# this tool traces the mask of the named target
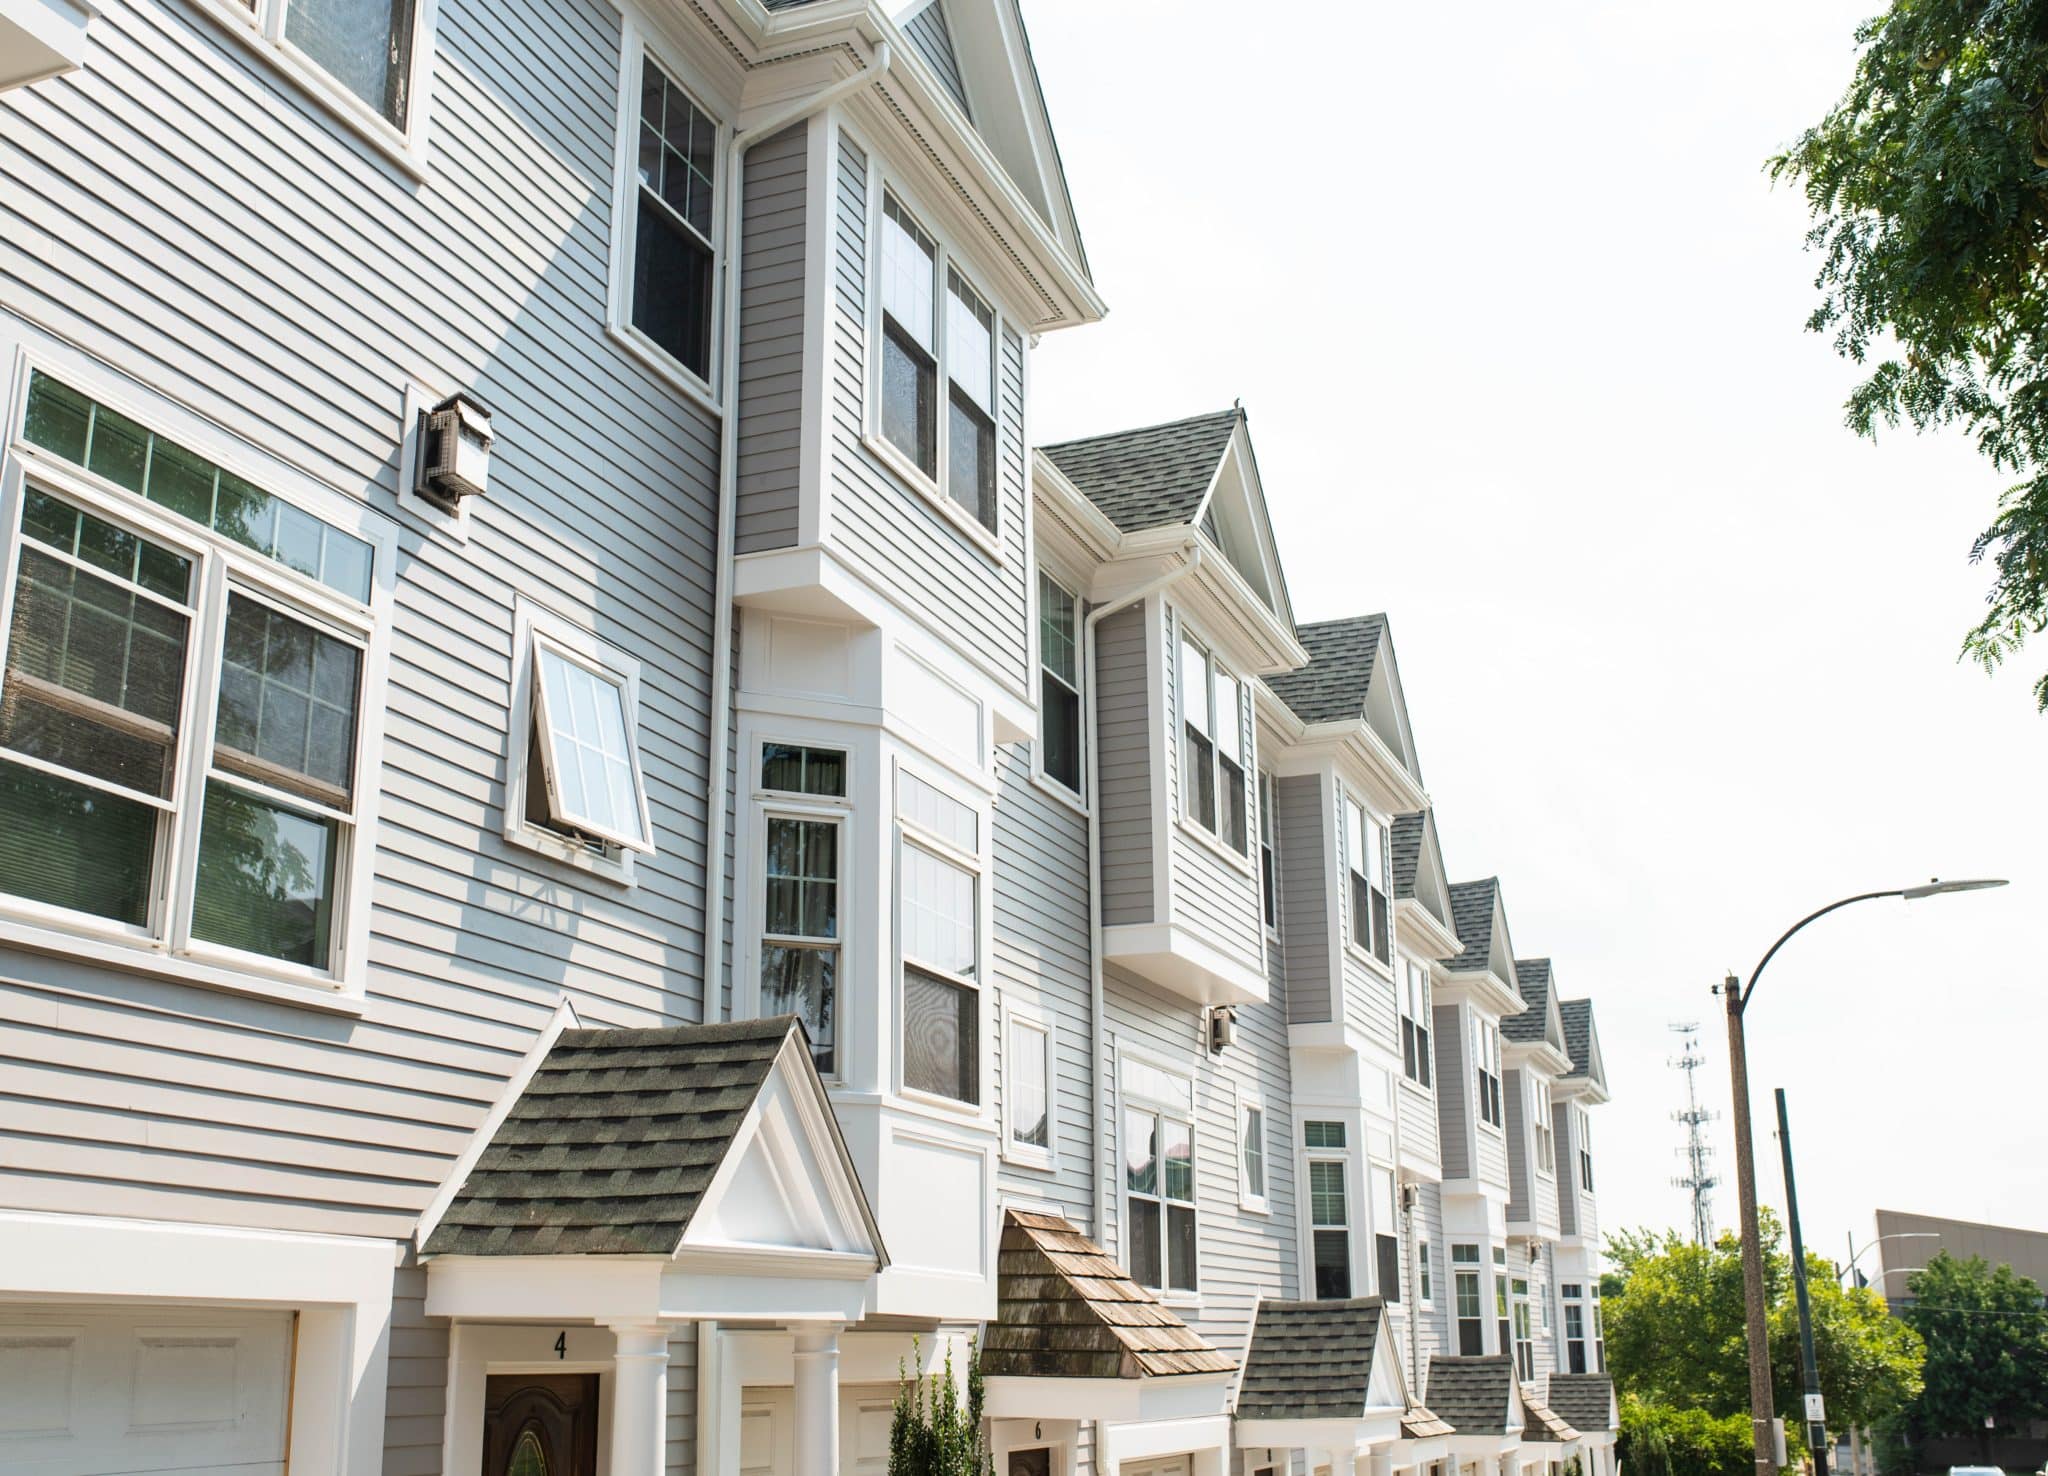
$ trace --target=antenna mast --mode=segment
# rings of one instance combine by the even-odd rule
[[[1699,1025],[1697,1021],[1673,1023],[1669,1028],[1681,1037],[1680,1051],[1668,1063],[1684,1073],[1686,1082],[1686,1107],[1671,1114],[1672,1120],[1686,1127],[1686,1144],[1677,1151],[1687,1169],[1685,1174],[1670,1181],[1690,1194],[1693,1240],[1702,1247],[1713,1243],[1712,1191],[1721,1181],[1710,1171],[1714,1148],[1706,1141],[1705,1126],[1720,1115],[1701,1106],[1697,1086],[1697,1071],[1706,1063],[1699,1042]]]

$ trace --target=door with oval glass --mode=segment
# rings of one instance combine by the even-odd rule
[[[597,1476],[598,1374],[534,1375],[491,1375],[486,1382],[483,1476]]]

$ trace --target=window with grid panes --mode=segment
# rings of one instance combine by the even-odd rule
[[[829,1077],[836,1072],[837,966],[839,961],[840,821],[830,818],[769,813],[765,818],[765,864],[759,1011],[764,1017],[792,1013],[803,1022],[819,1073]]]
[[[631,325],[702,381],[710,378],[716,251],[714,244],[714,200],[718,126],[651,54],[643,54],[638,133],[638,174],[631,302]]]
[[[1318,1300],[1343,1300],[1352,1295],[1348,1202],[1345,1161],[1334,1158],[1311,1158],[1308,1163],[1315,1295]]]
[[[1484,1319],[1479,1247],[1475,1244],[1454,1244],[1452,1248],[1455,1312],[1458,1351],[1460,1356],[1479,1356],[1484,1354]]]
[[[1530,1109],[1536,1152],[1537,1168],[1545,1175],[1555,1174],[1555,1142],[1550,1085],[1547,1080],[1531,1075],[1530,1080]]]
[[[1178,678],[1182,723],[1182,808],[1184,816],[1241,855],[1247,851],[1248,824],[1241,684],[1200,645],[1182,635]]]
[[[1511,1282],[1514,1334],[1514,1354],[1520,1379],[1526,1381],[1534,1379],[1533,1333],[1529,1287],[1527,1278],[1515,1277]]]
[[[1198,1290],[1193,1127],[1184,1117],[1147,1106],[1127,1106],[1124,1118],[1125,1203],[1129,1222],[1127,1271],[1135,1282],[1154,1291],[1191,1292]]]
[[[1512,1329],[1506,1252],[1504,1247],[1492,1246],[1494,1300],[1498,1334],[1497,1353],[1507,1354],[1512,1352]]]
[[[979,817],[975,811],[911,773],[899,775],[899,808],[903,1033],[903,1077],[906,1087],[969,1104],[979,1102],[980,979],[979,974]]]
[[[1590,1118],[1582,1106],[1574,1104],[1574,1108],[1578,1140],[1578,1154],[1581,1192],[1594,1193],[1593,1161],[1590,1150]]]
[[[1076,596],[1043,572],[1039,578],[1040,766],[1044,773],[1077,795],[1082,791],[1082,738],[1080,689],[1079,604]]]

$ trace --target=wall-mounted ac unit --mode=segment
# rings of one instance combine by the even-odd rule
[[[483,495],[487,489],[492,436],[490,412],[469,396],[459,393],[420,413],[416,492],[446,507],[458,507],[465,498]]]

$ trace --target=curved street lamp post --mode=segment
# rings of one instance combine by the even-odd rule
[[[1941,882],[1863,893],[1836,901],[1807,915],[1782,934],[1758,963],[1746,986],[1731,973],[1720,987],[1727,1013],[1746,1316],[1751,1411],[1757,1476],[1775,1476],[1779,1468],[1775,1450],[1774,1403],[1769,1355],[1763,1264],[1757,1202],[1744,1029],[1745,1013],[1764,968],[1791,937],[1819,918],[1855,903],[1886,898],[1910,900],[2006,885],[2002,879]],[[1814,1476],[1827,1476],[1825,1433],[1802,1266],[1794,1268],[1802,1337],[1802,1359],[1809,1418],[1809,1444],[1814,1460]]]

